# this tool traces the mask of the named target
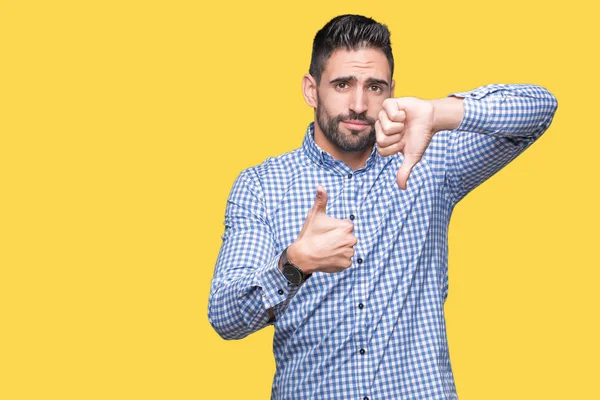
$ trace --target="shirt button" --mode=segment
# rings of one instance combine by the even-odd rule
[[[359,350],[359,353],[362,355],[364,355],[366,351],[362,348]]]
[[[358,306],[359,309],[363,309],[364,307],[363,303],[359,303]]]
[[[357,261],[358,264],[362,264],[363,260],[362,258],[358,258]]]
[[[350,220],[354,220],[355,219],[355,215],[352,214],[349,216]]]
[[[278,293],[279,295],[283,295],[284,294],[284,290],[280,289],[279,288]]]
[[[350,173],[347,175],[348,179],[351,179],[353,175],[354,174]]]

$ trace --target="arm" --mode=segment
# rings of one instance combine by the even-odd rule
[[[261,189],[253,172],[249,169],[241,173],[234,183],[227,204],[225,216],[225,231],[222,237],[222,244],[217,261],[211,287],[208,310],[209,321],[218,334],[225,339],[240,339],[266,326],[282,313],[297,290],[296,285],[289,285],[278,266],[281,253],[276,250],[271,230],[267,224],[265,207]]]
[[[435,110],[434,132],[450,129],[447,156],[447,175],[445,183],[454,203],[458,202],[472,190],[497,172],[520,154],[544,133],[550,125],[557,108],[557,99],[544,88],[536,85],[514,84],[494,84],[481,87],[469,92],[459,92],[451,94],[448,98],[433,101]],[[455,98],[464,98],[457,102]]]

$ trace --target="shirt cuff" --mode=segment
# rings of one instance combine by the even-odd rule
[[[488,99],[483,98],[493,91],[496,91],[485,87],[481,87],[471,91],[463,92],[456,92],[448,95],[447,97],[455,97],[464,98],[463,102],[464,112],[463,117],[459,125],[455,130],[472,132],[487,133],[487,130],[489,121],[490,107],[488,103]]]
[[[278,254],[262,267],[257,272],[255,276],[255,285],[261,287],[261,293],[265,309],[265,311],[287,300],[292,291],[288,284],[287,278],[283,274],[278,266],[280,257],[283,252],[279,252]]]

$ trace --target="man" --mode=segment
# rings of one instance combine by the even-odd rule
[[[235,181],[227,203],[224,234],[209,298],[209,322],[224,339],[239,339],[273,323],[276,367],[271,399],[457,399],[448,350],[443,309],[448,290],[447,229],[453,208],[465,195],[524,151],[549,127],[557,106],[556,98],[541,86],[493,84],[433,101],[403,97],[394,99],[393,59],[387,26],[360,15],[343,15],[328,22],[315,36],[309,74],[303,77],[304,100],[315,109],[315,122],[310,122],[301,147],[243,171]]]

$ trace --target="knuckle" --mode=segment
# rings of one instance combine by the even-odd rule
[[[390,116],[390,117],[393,121],[400,122],[404,120],[404,115],[405,117],[404,111],[397,108],[395,108]]]
[[[391,105],[393,101],[392,98],[386,98],[383,102],[382,104],[384,108],[390,107],[390,105]]]
[[[389,134],[391,129],[391,125],[390,121],[386,119],[387,120],[382,120],[381,125],[382,123],[382,129],[385,134]]]
[[[390,107],[387,111],[388,116],[391,121],[396,121],[398,114],[398,110]]]
[[[385,109],[385,108],[380,111],[379,110],[378,116],[378,120],[379,118],[380,123],[388,119],[387,113]]]
[[[339,220],[337,227],[340,230],[345,231],[349,229],[349,225],[353,225],[352,224],[349,220],[345,219],[343,220]]]

